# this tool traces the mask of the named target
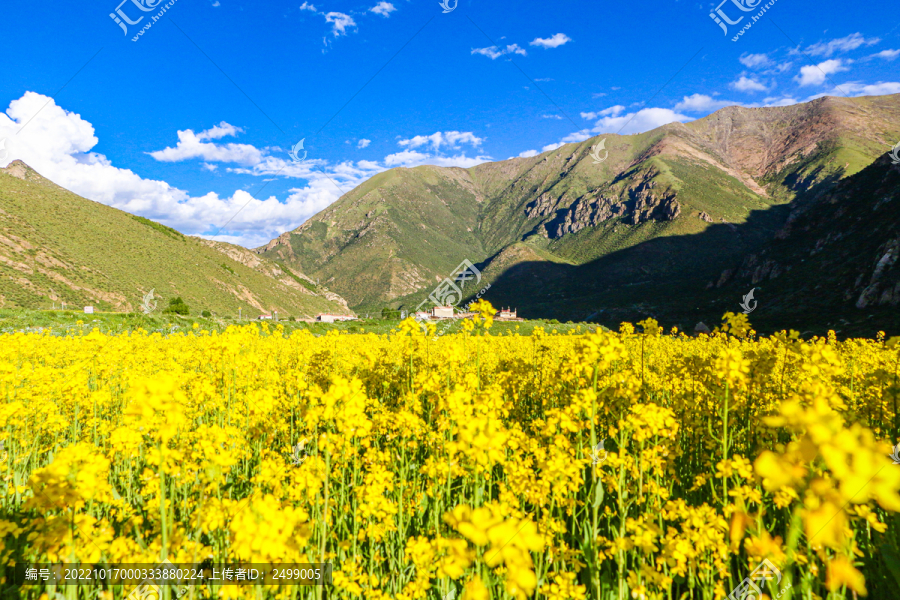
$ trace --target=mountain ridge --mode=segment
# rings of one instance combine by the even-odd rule
[[[672,123],[641,134],[598,136],[531,157],[479,164],[470,168],[424,166],[393,169],[376,175],[300,226],[253,251],[286,262],[328,283],[355,308],[414,307],[465,258],[491,272],[491,261],[502,256],[505,269],[512,268],[512,255],[526,256],[525,248],[552,263],[588,264],[610,254],[662,237],[698,234],[717,224],[740,235],[724,235],[716,251],[718,264],[730,264],[755,251],[781,227],[788,205],[810,201],[874,162],[890,139],[900,136],[900,95],[852,98],[825,97],[793,106],[760,108],[728,107],[690,123]],[[598,165],[590,156],[592,146],[603,140],[609,157]],[[765,213],[754,230],[739,227],[756,211]],[[525,243],[518,251],[503,253],[503,249]]]

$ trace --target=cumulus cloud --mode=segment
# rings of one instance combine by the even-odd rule
[[[363,138],[358,141],[357,146],[360,150],[367,147],[371,144],[371,140]]]
[[[461,152],[453,156],[436,157],[426,152],[406,153],[391,156],[382,161],[362,161],[331,164],[323,160],[310,160],[298,163],[271,155],[268,150],[245,145],[219,144],[205,142],[238,133],[240,128],[222,124],[197,134],[190,130],[179,132],[179,145],[160,152],[169,160],[201,159],[201,169],[212,172],[220,169],[216,163],[232,163],[236,166],[226,168],[227,173],[252,175],[264,180],[279,177],[305,180],[305,185],[290,189],[288,197],[282,200],[272,195],[254,198],[250,191],[237,190],[228,198],[212,192],[196,197],[163,181],[146,179],[128,169],[116,167],[106,156],[91,151],[99,142],[92,124],[79,115],[65,110],[48,97],[28,91],[20,98],[11,102],[6,113],[0,112],[0,139],[7,138],[7,157],[0,162],[0,168],[17,159],[22,160],[50,180],[82,196],[118,209],[159,221],[184,233],[254,247],[261,245],[300,224],[335,201],[343,193],[392,166],[414,166],[421,164],[468,167],[492,159],[488,156],[470,157]],[[31,118],[28,128],[21,128]],[[227,222],[227,229],[217,232]],[[241,146],[239,151],[229,146]]]
[[[386,1],[382,1],[375,6],[369,9],[369,11],[382,16],[387,17],[393,12],[397,10],[394,5]]]
[[[562,120],[562,117],[560,115],[552,114],[542,114],[540,118],[547,119]]]
[[[831,59],[815,65],[809,65],[801,67],[799,75],[795,77],[795,81],[801,86],[807,86],[820,85],[824,84],[829,75],[850,70],[841,59]],[[847,65],[851,62],[847,60]]]
[[[598,134],[611,133],[626,135],[645,132],[666,124],[677,122],[687,122],[694,119],[688,116],[667,108],[647,108],[634,112],[625,113],[625,106],[617,105],[598,112],[581,113],[582,117],[590,120],[597,119],[593,127],[568,134],[558,142],[544,146],[541,151],[545,152],[554,150],[567,143],[582,142]],[[524,152],[521,156],[527,156]]]
[[[432,156],[421,152],[409,150],[405,150],[398,153],[388,155],[384,160],[384,164],[389,167],[403,167],[410,168],[422,165],[433,165],[445,167],[457,167],[468,168],[492,160],[491,156],[481,155],[474,157],[469,157],[462,153],[452,156]]]
[[[834,39],[830,41],[817,43],[810,46],[805,49],[805,53],[815,56],[829,57],[836,53],[842,53],[854,50],[864,45],[869,46],[876,44],[881,40],[878,38],[867,39],[859,33],[855,33],[845,37]]]
[[[423,147],[430,147],[436,152],[440,151],[441,146],[448,146],[452,148],[459,148],[461,144],[468,144],[475,147],[480,146],[483,142],[485,138],[479,138],[471,132],[447,131],[449,132],[437,132],[428,136],[418,135],[408,139],[402,139],[397,143],[402,147],[413,149]]]
[[[738,60],[746,67],[753,69],[761,67],[769,66],[772,62],[767,54],[762,53],[758,54],[754,54],[744,53]]]
[[[304,2],[299,8],[301,10],[305,10],[313,12],[318,12],[317,8],[313,5],[308,2]]]
[[[674,107],[675,111],[701,112],[714,111],[724,107],[739,104],[737,102],[725,100],[716,100],[707,95],[699,94],[683,97],[683,100]]]
[[[204,142],[204,140],[213,140],[235,135],[240,129],[223,122],[222,124],[206,131],[196,134],[191,130],[177,131],[178,142],[175,147],[168,147],[163,150],[151,152],[148,154],[159,162],[176,162],[196,158],[200,158],[208,162],[226,162],[247,165],[257,164],[262,159],[262,152],[253,146],[245,144],[230,144],[220,145],[213,143]]]
[[[738,80],[729,84],[731,88],[740,91],[746,92],[763,91],[767,91],[769,88],[763,83],[754,78],[749,78],[745,76],[741,76]]]
[[[516,44],[506,45],[505,49],[497,46],[492,46],[484,48],[471,49],[471,54],[477,54],[489,57],[493,60],[502,56],[509,54],[519,54],[523,56],[527,56],[527,51]]]
[[[210,234],[227,221],[246,203],[250,203],[217,238],[249,246],[262,244],[283,232],[294,228],[311,215],[307,198],[313,197],[326,187],[321,181],[310,181],[307,191],[282,202],[273,197],[252,200],[249,192],[237,191],[230,197],[222,197],[212,192],[196,198],[164,181],[145,179],[130,170],[113,166],[108,158],[92,150],[98,142],[93,126],[79,115],[64,110],[48,97],[28,91],[20,98],[11,102],[7,114],[0,113],[0,136],[11,139],[9,156],[0,165],[4,166],[16,158],[22,160],[52,181],[82,196],[125,211],[160,221],[187,234]],[[209,137],[222,133],[214,128],[206,132]],[[33,117],[32,121],[17,135],[23,124]],[[233,158],[243,161],[245,155],[237,154]],[[329,191],[332,201],[339,194]]]
[[[346,35],[348,28],[355,28],[356,24],[352,17],[346,14],[338,12],[329,12],[324,15],[327,23],[332,24],[332,32],[335,37]]]
[[[537,155],[540,153],[536,150],[531,149],[533,150],[528,150],[523,152],[518,155],[518,157],[525,158],[532,157]]]
[[[530,42],[530,45],[547,49],[556,48],[572,41],[566,34],[558,33],[548,38],[537,38]]]
[[[663,125],[675,122],[686,122],[694,120],[690,117],[667,108],[646,108],[633,113],[621,114],[614,116],[607,116],[598,120],[591,133],[613,133],[628,134],[639,133],[651,130]]]

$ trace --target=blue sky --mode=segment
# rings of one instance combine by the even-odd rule
[[[89,3],[16,3],[5,7],[0,29],[7,50],[0,85],[0,166],[19,158],[56,182],[88,198],[166,223],[184,232],[255,247],[296,226],[372,175],[391,167],[430,164],[463,167],[537,152],[602,133],[637,133],[669,122],[694,120],[730,104],[757,106],[793,104],[826,94],[855,96],[900,93],[900,25],[895,1],[876,0],[868,2],[728,0],[724,2],[479,2],[464,0],[446,14],[437,0],[316,0],[312,2],[223,0],[101,0]],[[731,22],[727,35],[708,15],[718,7]],[[307,160],[296,164],[287,153],[303,138]],[[109,16],[117,10],[133,23],[125,31]],[[733,42],[738,32],[767,5],[765,14]]]

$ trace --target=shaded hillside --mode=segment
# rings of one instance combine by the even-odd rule
[[[517,305],[525,317],[538,315],[565,320],[592,320],[610,326],[651,316],[666,324],[691,330],[699,320],[714,325],[726,311],[740,312],[743,297],[753,289],[757,307],[750,315],[751,322],[762,331],[802,327],[805,333],[823,334],[833,328],[843,335],[873,335],[880,329],[900,335],[900,266],[900,168],[885,155],[860,173],[844,179],[829,192],[796,207],[791,213],[785,205],[769,211],[755,211],[743,225],[713,225],[701,234],[658,238],[607,255],[584,265],[551,264],[528,256],[493,273],[489,266],[484,273],[493,284],[489,298],[496,303]],[[744,241],[771,228],[773,219],[786,223],[770,240]],[[741,246],[757,246],[759,250],[740,255]]]
[[[782,227],[789,203],[812,201],[840,180],[867,167],[900,135],[900,95],[862,98],[824,98],[796,106],[750,109],[731,106],[690,124],[673,123],[636,136],[605,135],[536,156],[479,165],[470,169],[427,167],[390,170],[371,179],[298,228],[257,249],[261,255],[282,260],[327,283],[357,308],[414,307],[465,258],[482,265],[492,281],[520,262],[542,263],[551,280],[579,265],[589,265],[610,255],[621,257],[608,267],[661,280],[704,279],[755,252]],[[657,257],[622,252],[666,237],[672,240],[651,246],[662,253]],[[592,147],[603,139],[608,153],[599,164],[591,156]],[[620,280],[606,273],[596,273],[599,288]],[[558,288],[561,299],[571,292]]]
[[[738,267],[724,272],[718,281],[722,290],[744,289],[756,286],[763,288],[768,299],[765,310],[760,309],[759,319],[768,320],[767,311],[781,320],[807,320],[810,314],[835,323],[837,329],[855,329],[858,322],[868,322],[868,328],[876,326],[891,328],[894,333],[900,331],[900,208],[900,165],[893,163],[888,154],[860,173],[840,182],[832,191],[811,203],[797,207],[789,216],[785,225],[761,252],[746,257]]]
[[[237,315],[240,307],[246,317],[275,309],[284,315],[297,315],[344,309],[338,296],[326,297],[326,290],[319,289],[301,274],[240,248],[184,236],[171,228],[80,197],[41,177],[19,160],[0,170],[0,307],[48,308],[66,303],[72,309],[91,304],[101,310],[138,311],[144,294],[153,289],[160,311],[171,297],[181,296],[194,311],[210,310],[221,315]]]

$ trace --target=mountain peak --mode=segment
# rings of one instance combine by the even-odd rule
[[[27,181],[51,184],[53,184],[20,159],[15,159],[6,168],[0,169],[0,171],[7,174],[22,180]]]

